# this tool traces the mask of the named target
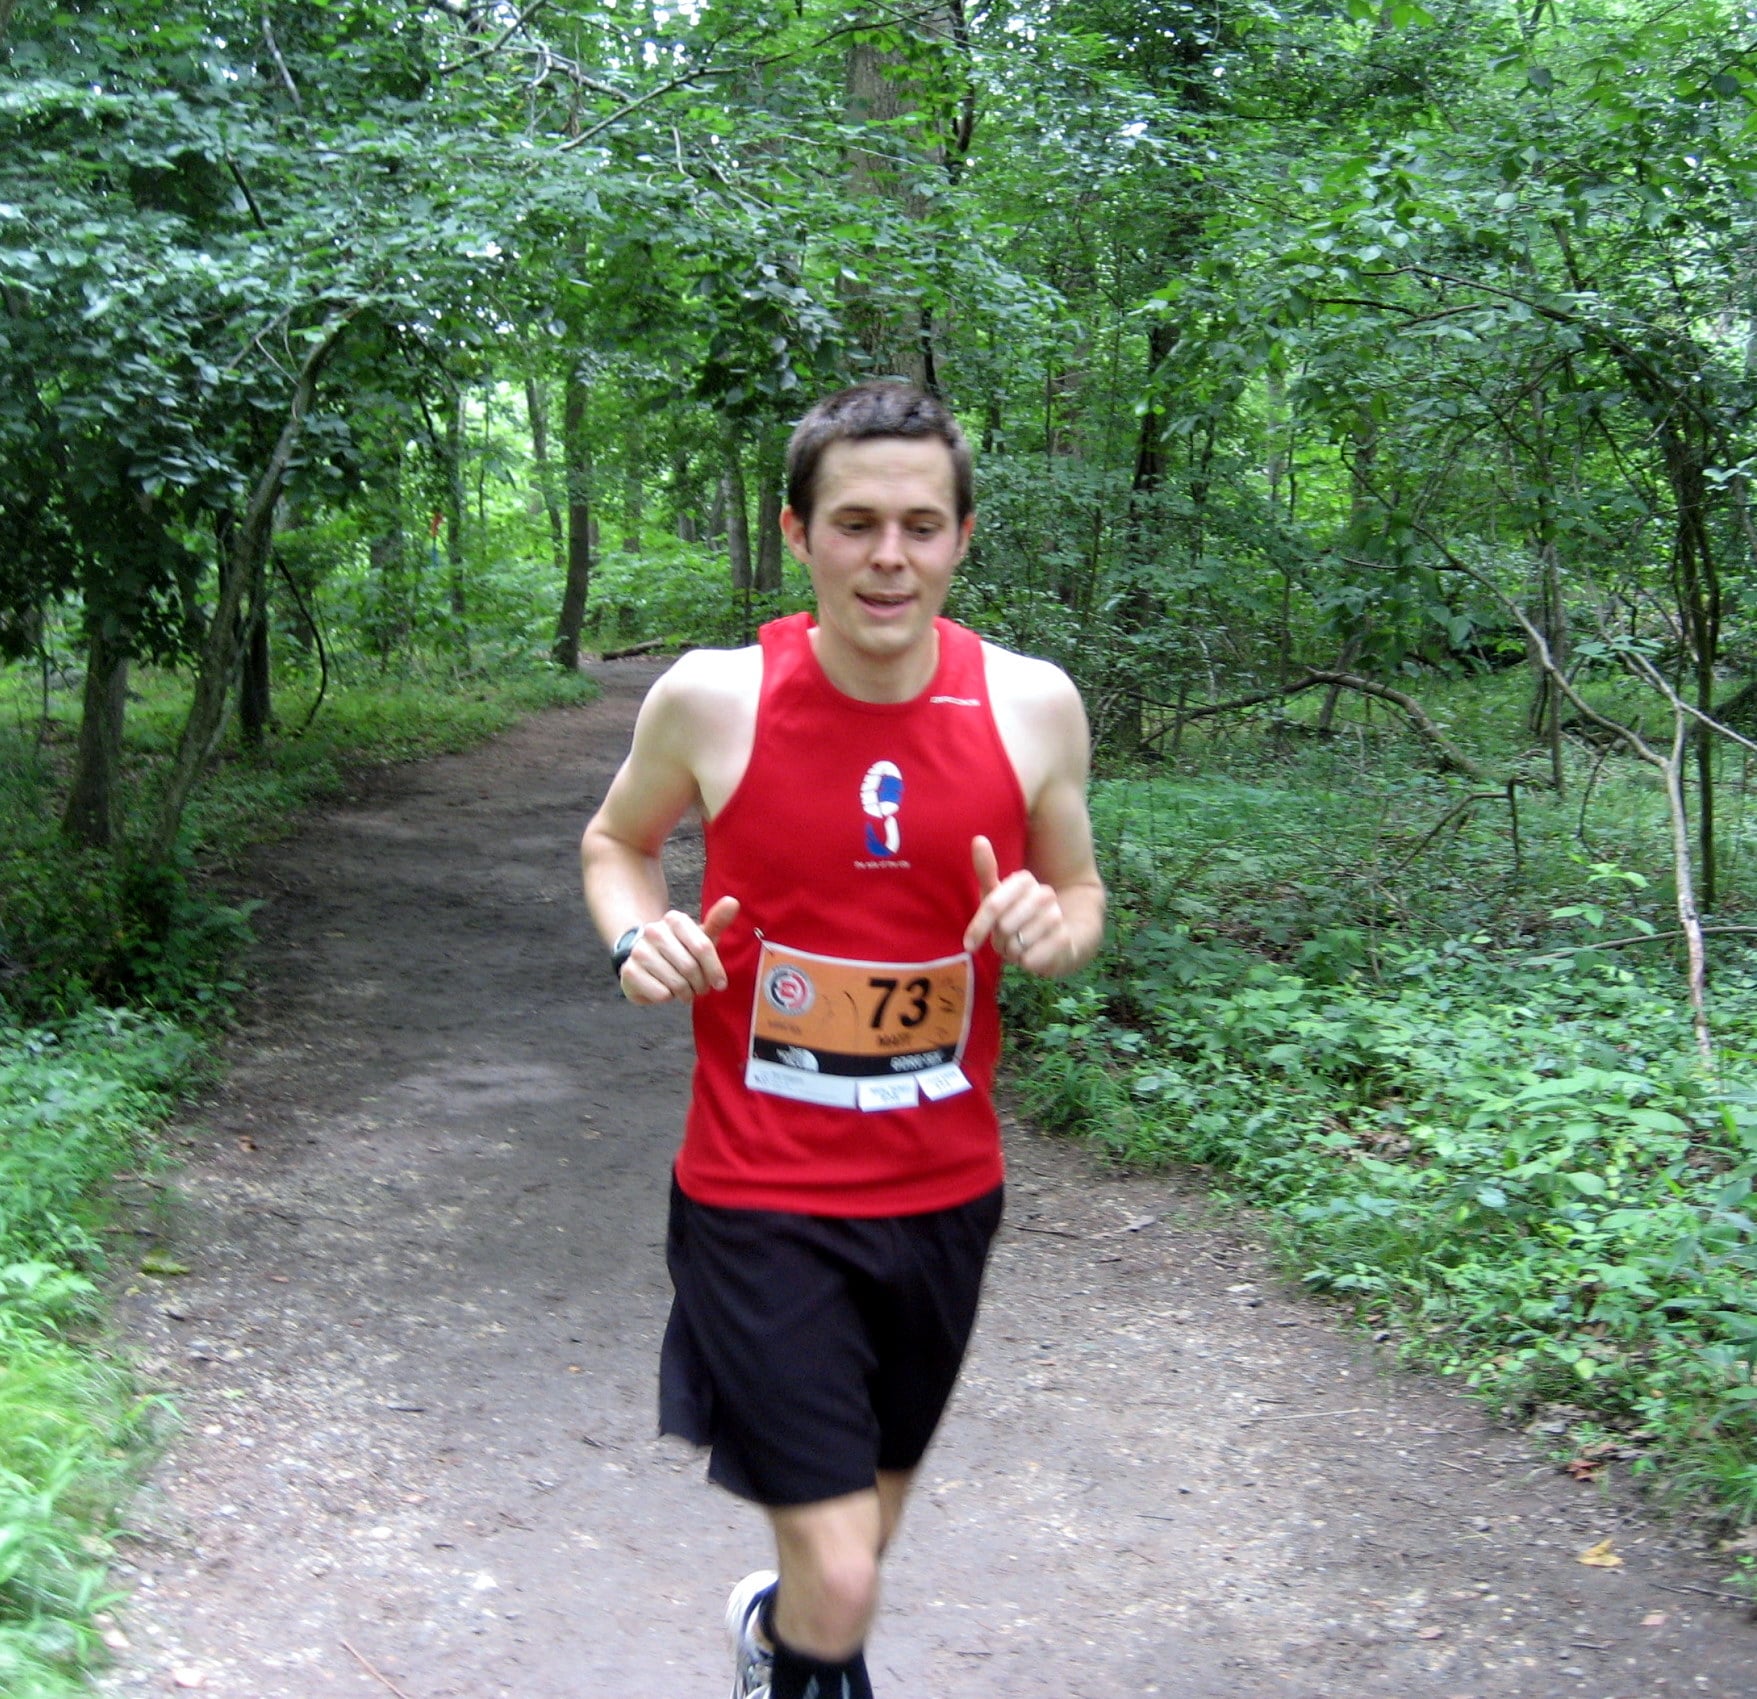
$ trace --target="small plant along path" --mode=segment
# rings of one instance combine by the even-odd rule
[[[222,1090],[184,1129],[186,1164],[137,1238],[166,1276],[125,1281],[124,1341],[177,1397],[185,1424],[136,1507],[112,1696],[187,1690],[244,1699],[718,1699],[729,1678],[718,1622],[726,1588],[765,1554],[758,1518],[702,1482],[699,1459],[654,1435],[654,1371],[668,1293],[661,1252],[667,1173],[688,1085],[686,1020],[622,1005],[577,899],[576,836],[624,750],[651,664],[603,665],[600,703],[543,715],[477,752],[369,776],[346,803],[258,857],[250,879],[264,899],[254,998]],[[970,1367],[902,1534],[870,1663],[882,1699],[1310,1699],[1751,1694],[1757,1631],[1684,1538],[1647,1516],[1617,1474],[1582,1484],[1449,1388],[1381,1365],[1327,1311],[1280,1284],[1246,1235],[1207,1212],[1192,1181],[1104,1172],[1080,1149],[1010,1125],[1011,1194]],[[698,844],[679,843],[676,888],[687,894]]]

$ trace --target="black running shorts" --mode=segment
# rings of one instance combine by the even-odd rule
[[[660,1429],[710,1447],[709,1477],[739,1496],[773,1507],[811,1503],[871,1488],[878,1471],[910,1470],[921,1460],[949,1398],[974,1324],[987,1254],[1003,1211],[1001,1187],[961,1207],[898,1218],[839,1218],[711,1207],[687,1199],[673,1181],[666,1257],[676,1293],[660,1357]]]

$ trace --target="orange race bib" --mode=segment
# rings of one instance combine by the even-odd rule
[[[763,940],[758,966],[746,1079],[748,1089],[811,1103],[869,1111],[912,1107],[971,1089],[960,1065],[968,1036],[974,988],[974,965],[968,952],[918,963],[856,961],[802,952]]]

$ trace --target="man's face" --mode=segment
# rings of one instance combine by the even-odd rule
[[[943,606],[954,570],[965,553],[974,519],[957,520],[951,452],[941,439],[882,438],[831,443],[818,463],[814,512],[808,529],[789,508],[781,516],[789,547],[809,572],[818,603],[819,656],[833,676],[839,660],[864,669],[931,656],[933,622]]]

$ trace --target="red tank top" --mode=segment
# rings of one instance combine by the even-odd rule
[[[999,1049],[998,956],[987,944],[972,958],[963,951],[961,935],[980,902],[970,842],[979,833],[992,839],[1003,877],[1024,864],[1027,830],[1025,799],[992,717],[980,638],[950,621],[938,620],[939,663],[928,689],[907,703],[871,703],[844,696],[823,675],[810,640],[811,616],[802,613],[762,627],[763,674],[751,761],[734,794],[708,824],[701,913],[726,893],[739,898],[741,911],[718,945],[730,984],[692,1005],[697,1057],[690,1110],[675,1173],[686,1196],[711,1205],[843,1216],[903,1215],[959,1205],[999,1185],[1003,1168],[991,1088]]]

